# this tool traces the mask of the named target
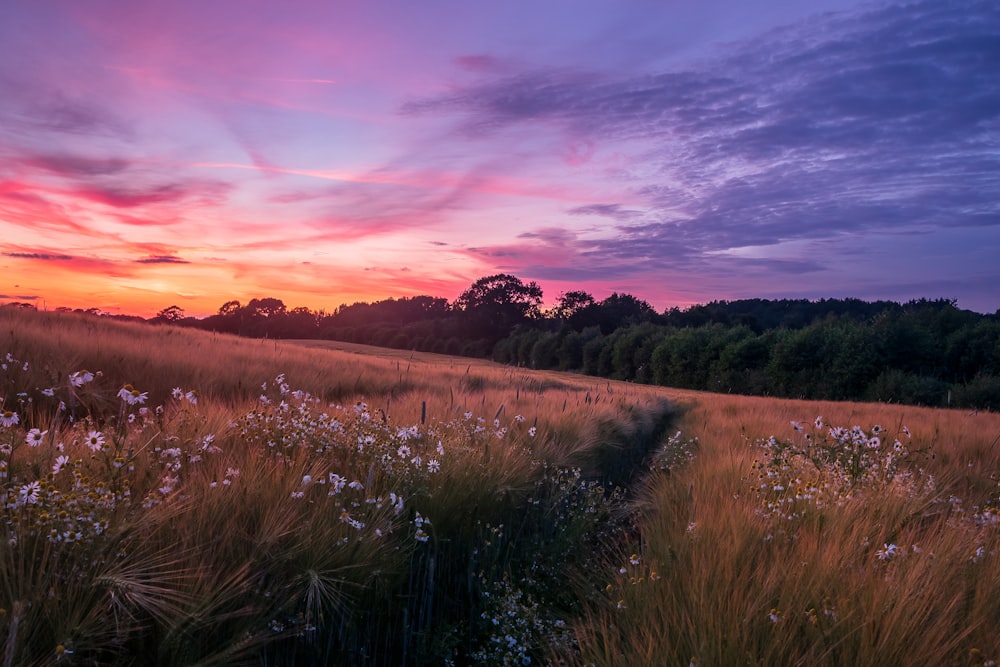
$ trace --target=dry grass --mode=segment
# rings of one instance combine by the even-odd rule
[[[114,527],[79,548],[27,538],[0,553],[0,633],[6,663],[85,659],[114,663],[116,647],[141,647],[161,663],[231,664],[244,659],[362,662],[402,663],[456,656],[500,663],[523,654],[579,664],[821,665],[986,664],[999,657],[1000,581],[998,525],[984,509],[1000,504],[1000,415],[888,405],[753,398],[641,386],[553,372],[533,372],[482,361],[318,341],[275,342],[75,316],[0,309],[5,348],[18,361],[2,373],[3,408],[22,420],[4,431],[7,519],[33,531],[43,522],[20,497],[29,480],[41,479],[44,502],[91,502],[94,516]],[[861,484],[837,502],[783,521],[765,510],[760,475],[773,467],[761,439],[798,440],[789,422],[811,423],[819,415],[827,426],[884,426],[887,439],[908,426],[906,467],[921,484]],[[319,487],[303,484],[333,471],[365,482],[365,495],[406,495],[406,511],[398,516],[386,505],[324,504]],[[420,428],[423,463],[389,469],[348,445],[368,433],[388,457],[408,441],[397,428]],[[221,452],[184,466],[169,493],[159,493],[167,448],[195,456],[208,435]],[[117,390],[129,382],[166,411],[129,426]],[[321,399],[298,417],[282,416],[279,400],[297,405],[277,377]],[[56,439],[65,443],[82,482],[51,474]],[[505,654],[478,624],[481,614],[510,624],[502,630],[514,643]],[[627,505],[607,487],[584,485],[587,478],[631,485]],[[108,448],[91,454],[83,445],[90,428],[106,434]],[[800,458],[782,476],[822,475],[822,468]],[[49,432],[45,447],[26,448],[23,433],[32,426]],[[85,368],[104,373],[85,386],[73,387],[68,374]],[[347,440],[318,417],[325,408],[349,427]],[[640,465],[658,444],[661,466],[640,479]],[[197,407],[170,398],[174,387],[200,392]],[[419,540],[414,511],[432,519],[427,543]],[[426,472],[437,439],[443,443],[440,472]],[[133,502],[105,503],[108,489],[127,489]],[[363,531],[343,522],[344,510],[367,521]],[[662,431],[671,421],[683,436],[667,442]],[[365,422],[350,406],[365,400]],[[60,588],[59,605],[46,592]],[[582,468],[580,481],[565,469]]]
[[[1000,656],[1000,643],[994,631],[1000,612],[998,525],[975,521],[974,512],[998,501],[997,472],[1000,468],[1000,415],[888,405],[780,400],[666,390],[666,394],[687,406],[681,428],[701,442],[697,457],[688,467],[649,479],[646,491],[640,566],[625,565],[627,572],[615,577],[615,563],[609,563],[607,604],[579,628],[583,663],[652,665],[673,664],[824,665],[982,664]],[[858,491],[840,506],[817,511],[790,526],[762,515],[755,463],[765,456],[753,441],[775,434],[781,439],[799,435],[790,428],[792,419],[810,425],[817,415],[832,425],[884,425],[891,433],[905,425],[913,435],[910,451],[927,450],[914,462],[935,478],[935,489],[902,493],[886,488]],[[882,561],[878,554],[895,544],[899,555]]]

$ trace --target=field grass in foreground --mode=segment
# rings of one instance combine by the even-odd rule
[[[1000,655],[1000,569],[996,558],[1000,416],[893,406],[745,398],[622,384],[566,374],[532,372],[462,359],[315,343],[279,343],[72,316],[2,309],[0,489],[4,536],[0,548],[0,662],[7,664],[361,664],[601,664],[605,665],[986,664]]]

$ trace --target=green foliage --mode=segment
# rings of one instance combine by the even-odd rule
[[[525,368],[571,370],[601,377],[718,392],[836,400],[882,400],[926,405],[983,408],[998,405],[994,380],[1000,377],[1000,319],[960,310],[953,300],[917,300],[903,304],[852,299],[719,301],[657,314],[649,304],[629,294],[614,293],[600,301],[582,290],[563,293],[551,311],[541,312],[542,292],[538,285],[505,273],[479,278],[452,303],[438,297],[422,296],[340,306],[333,314],[314,313],[304,308],[287,309],[279,299],[258,297],[244,306],[237,301],[225,302],[217,314],[200,321],[186,317],[173,305],[151,321],[271,338],[324,338],[397,348],[484,357]]]

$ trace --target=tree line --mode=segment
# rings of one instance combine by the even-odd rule
[[[865,400],[1000,410],[1000,311],[989,316],[958,308],[954,299],[918,300],[902,303],[853,299],[791,300],[744,299],[656,311],[650,304],[630,294],[615,293],[600,301],[582,290],[561,294],[554,308],[542,309],[543,294],[539,286],[506,273],[479,279],[452,302],[440,297],[420,296],[343,305],[331,313],[288,307],[279,299],[269,298],[225,302],[216,314],[201,319],[186,317],[178,306],[167,308],[149,320],[253,337],[327,339],[475,357],[532,368],[574,371],[601,377],[684,388],[755,395],[838,400]]]

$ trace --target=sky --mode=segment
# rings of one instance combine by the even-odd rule
[[[566,291],[585,290],[601,300],[613,292],[633,294],[662,309],[739,298],[957,299],[959,307],[992,313],[1000,307],[1000,4],[993,0],[862,2],[849,0],[595,0],[471,1],[201,0],[0,0],[0,300],[148,316],[175,304],[194,317],[212,314],[226,301],[275,296],[289,306],[332,312],[339,304],[421,295],[455,298],[480,277],[504,272],[541,285],[548,305]]]

